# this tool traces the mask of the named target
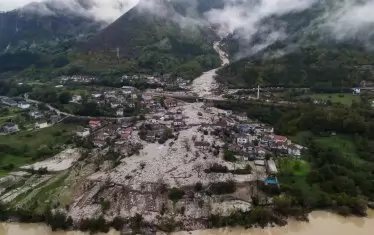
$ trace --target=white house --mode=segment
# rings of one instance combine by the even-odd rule
[[[266,162],[266,167],[269,174],[273,175],[278,173],[278,171],[275,163],[274,160],[271,159]]]
[[[112,103],[110,104],[112,109],[119,107],[119,104],[117,103]]]
[[[30,113],[29,111],[29,116],[35,119],[38,119],[43,117],[43,114],[38,111],[31,111]]]
[[[124,115],[124,110],[123,109],[119,109],[116,111],[116,115],[120,117]]]
[[[248,143],[249,141],[248,137],[246,136],[238,136],[237,139],[237,143],[243,145]]]
[[[40,129],[42,129],[48,127],[48,123],[45,121],[41,121],[43,122],[38,122],[35,124],[35,128]]]
[[[19,107],[17,108],[24,109],[28,109],[32,106],[28,103],[22,102],[19,102],[17,106]]]
[[[355,95],[359,95],[361,93],[361,89],[359,88],[354,88],[352,89],[353,91],[354,96]]]
[[[80,103],[81,99],[82,101],[82,96],[78,95],[73,95],[71,101],[69,102],[74,103]]]
[[[76,135],[83,138],[89,136],[90,134],[90,129],[88,128],[86,128],[80,131],[78,131],[77,130]]]
[[[301,152],[300,149],[292,147],[291,147],[289,148],[288,149],[288,154],[290,155],[297,156],[301,156]]]
[[[95,98],[99,98],[103,95],[99,93],[95,93],[91,95],[93,96],[91,97]]]

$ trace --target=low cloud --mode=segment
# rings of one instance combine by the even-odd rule
[[[374,1],[372,0],[359,1],[355,0],[342,0],[336,2],[333,6],[326,10],[323,16],[319,19],[317,19],[321,30],[326,33],[331,37],[337,40],[341,40],[352,39],[364,42],[365,44],[372,45],[371,39],[372,39],[374,33],[373,29],[374,25]]]
[[[100,21],[108,23],[112,22],[137,4],[139,0],[53,0],[35,1],[17,0],[27,4],[22,6],[23,7],[17,8],[25,12],[30,12],[44,15],[65,14],[72,14],[79,15],[94,19]]]
[[[141,11],[170,19],[178,23],[182,28],[192,26],[214,26],[219,36],[223,38],[233,34],[241,42],[241,52],[238,57],[254,54],[267,48],[277,42],[287,40],[298,34],[317,34],[320,38],[339,41],[350,40],[358,40],[368,47],[372,47],[372,40],[374,36],[374,10],[374,0],[139,0],[119,0],[46,0],[41,3],[30,4],[22,9],[43,14],[56,14],[66,11],[109,23],[115,20],[134,6],[139,3],[138,8]],[[0,9],[15,7],[30,2],[30,0],[0,0]],[[290,25],[296,25],[303,20],[303,28],[298,28],[296,32],[289,29]],[[179,7],[177,11],[168,7],[171,1]],[[209,9],[207,2],[218,5],[219,7]],[[205,6],[205,12],[201,12],[201,5]],[[294,18],[288,18],[294,14],[299,14]],[[290,47],[295,48],[295,43]],[[215,4],[221,2],[223,4]]]

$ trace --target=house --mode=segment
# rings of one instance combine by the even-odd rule
[[[126,131],[120,134],[120,138],[122,139],[126,139],[130,137],[131,137],[132,133],[132,129],[131,131]]]
[[[236,119],[239,121],[243,122],[248,121],[248,117],[246,113],[243,113],[236,115]]]
[[[177,107],[178,105],[178,100],[177,100],[173,98],[167,98],[164,100],[164,104],[166,108],[168,108]]]
[[[93,143],[94,146],[100,148],[104,147],[106,145],[106,141],[104,140],[94,140]]]
[[[95,129],[101,127],[102,124],[100,120],[90,120],[89,122],[89,126],[91,129]]]
[[[197,149],[204,150],[209,149],[210,145],[208,142],[195,142],[195,146]]]
[[[185,126],[185,122],[182,120],[175,120],[174,122],[173,120],[172,126],[176,128],[180,128]]]
[[[50,123],[53,124],[54,124],[58,123],[61,119],[62,118],[58,115],[52,115],[50,118]]]
[[[288,154],[290,155],[297,156],[301,156],[301,152],[304,148],[303,146],[299,145],[292,145],[288,147]]]
[[[236,123],[235,122],[232,118],[226,118],[223,120],[225,120],[228,127],[234,127]]]
[[[45,121],[42,121],[35,123],[35,128],[40,129],[42,129],[48,127],[48,123]]]
[[[254,163],[256,166],[265,166],[265,160],[255,160]]]
[[[276,165],[274,160],[270,159],[271,160],[267,160],[266,163],[266,169],[269,175],[276,175],[278,172]]]
[[[100,98],[102,95],[103,94],[97,93],[93,93],[92,96],[94,98]]]
[[[288,154],[290,155],[297,156],[301,156],[301,150],[292,146],[293,147],[290,147],[286,150],[288,150]]]
[[[81,130],[76,132],[76,134],[78,137],[82,137],[82,138],[86,137],[90,135],[90,130],[89,128],[85,128]]]
[[[270,135],[274,133],[274,128],[272,127],[266,127],[268,128],[263,128],[263,132]]]
[[[154,142],[156,139],[156,132],[152,131],[148,131],[146,135],[146,140],[150,142]]]
[[[259,146],[255,147],[255,151],[258,155],[263,156],[266,154],[266,149],[262,147],[257,147]]]
[[[243,133],[244,134],[249,133],[254,130],[254,126],[253,128],[250,124],[240,124],[236,126],[236,127],[239,132],[239,133]]]
[[[17,124],[11,123],[6,123],[5,126],[4,124],[2,128],[1,128],[4,133],[9,134],[14,133],[19,131],[19,128]]]
[[[43,114],[38,111],[30,111],[28,114],[31,118],[38,119],[42,118],[43,116]]]
[[[244,145],[248,143],[249,141],[248,137],[244,135],[239,135],[241,136],[238,136],[236,140],[237,142],[237,144]]]
[[[118,109],[116,112],[116,116],[120,117],[124,116],[124,110],[122,109]]]
[[[17,108],[24,109],[28,109],[32,106],[28,103],[24,102],[19,102],[17,106],[19,107]]]
[[[273,138],[274,142],[278,144],[279,143],[287,143],[288,139],[288,138],[284,136],[274,135]]]
[[[71,101],[69,102],[74,103],[80,103],[82,100],[82,96],[78,95],[73,95]]]
[[[361,93],[361,89],[359,88],[352,88],[354,96],[355,95],[359,95]]]

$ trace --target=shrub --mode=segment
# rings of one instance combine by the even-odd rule
[[[252,170],[252,167],[249,165],[248,165],[243,169],[236,169],[230,172],[234,173],[232,174],[242,175],[251,174]]]
[[[205,173],[226,173],[228,172],[228,168],[225,166],[221,165],[217,163],[214,163],[210,168],[205,170]]]
[[[183,197],[185,194],[186,193],[182,190],[177,188],[172,188],[170,192],[169,193],[169,199],[173,201],[174,202],[176,202],[183,198]]]
[[[237,161],[237,160],[233,152],[228,150],[225,150],[224,155],[224,160],[226,161],[233,162]]]
[[[202,183],[201,182],[197,182],[194,187],[194,189],[197,193],[198,192],[202,191],[203,187]]]
[[[226,181],[228,182],[224,182],[212,183],[210,186],[210,190],[212,193],[213,194],[219,195],[223,194],[227,194],[234,193],[236,190],[236,185],[234,181]]]

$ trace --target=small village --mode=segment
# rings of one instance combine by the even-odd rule
[[[229,110],[220,110],[207,103],[187,103],[171,97],[152,97],[147,91],[142,97],[141,105],[150,112],[140,119],[109,121],[92,119],[75,134],[83,140],[89,141],[99,155],[114,154],[117,161],[108,168],[90,175],[81,190],[85,194],[76,199],[72,208],[69,212],[73,219],[89,217],[101,212],[101,207],[96,198],[114,198],[105,214],[109,220],[117,216],[128,217],[141,213],[145,220],[151,223],[159,223],[161,211],[167,218],[175,216],[176,221],[182,222],[184,228],[193,229],[201,227],[204,220],[198,221],[212,213],[227,215],[238,209],[248,212],[252,207],[252,197],[259,197],[262,204],[271,203],[261,187],[278,187],[276,159],[286,157],[299,158],[305,148],[290,141],[287,137],[276,135],[272,127],[247,118],[246,113],[235,113]],[[164,190],[181,190],[183,196],[176,201],[177,205],[170,204],[169,197],[160,192],[160,187]],[[183,208],[184,214],[176,213],[175,206],[179,209]],[[219,190],[231,184],[227,192]],[[193,191],[194,187],[201,187],[203,191]]]
[[[65,120],[78,119],[80,124],[76,126],[74,140],[76,147],[72,147],[50,159],[22,167],[20,172],[15,172],[1,180],[8,183],[30,174],[21,171],[45,171],[54,174],[72,169],[68,175],[75,174],[77,167],[85,169],[93,163],[96,167],[90,167],[87,174],[71,195],[72,203],[66,212],[75,222],[85,218],[92,218],[101,213],[109,222],[117,217],[128,218],[141,214],[144,220],[153,224],[159,224],[171,219],[180,223],[180,227],[186,229],[196,229],[204,227],[206,219],[212,214],[227,215],[237,210],[250,211],[253,206],[254,198],[264,205],[271,203],[271,199],[266,192],[266,188],[279,188],[277,158],[300,158],[305,147],[292,143],[286,136],[276,135],[273,127],[248,118],[246,113],[241,113],[215,108],[213,102],[207,100],[188,102],[175,98],[175,94],[160,88],[148,89],[142,92],[130,85],[114,89],[95,88],[90,90],[87,97],[75,94],[68,103],[81,104],[84,98],[110,109],[113,115],[106,117],[75,116],[27,99],[14,100],[3,96],[1,100],[3,105],[22,112],[29,122],[29,128],[20,128],[17,122],[7,122],[1,128],[3,136],[24,130],[47,128]],[[1,196],[8,201],[20,195],[25,190],[13,191]],[[103,212],[102,203],[98,198],[112,201]],[[125,117],[127,113],[134,109],[141,111],[135,116]],[[49,178],[36,179],[34,185],[37,187]],[[91,156],[82,162],[87,154]],[[173,193],[179,195],[174,199]],[[7,195],[13,195],[10,199]]]
[[[0,127],[0,134],[3,135],[13,134],[22,130],[34,130],[46,128],[61,122],[64,117],[60,115],[56,112],[47,108],[34,103],[29,102],[24,99],[16,100],[6,97],[0,97],[0,105],[4,106],[11,110],[8,116],[2,117],[2,121],[4,121]]]

